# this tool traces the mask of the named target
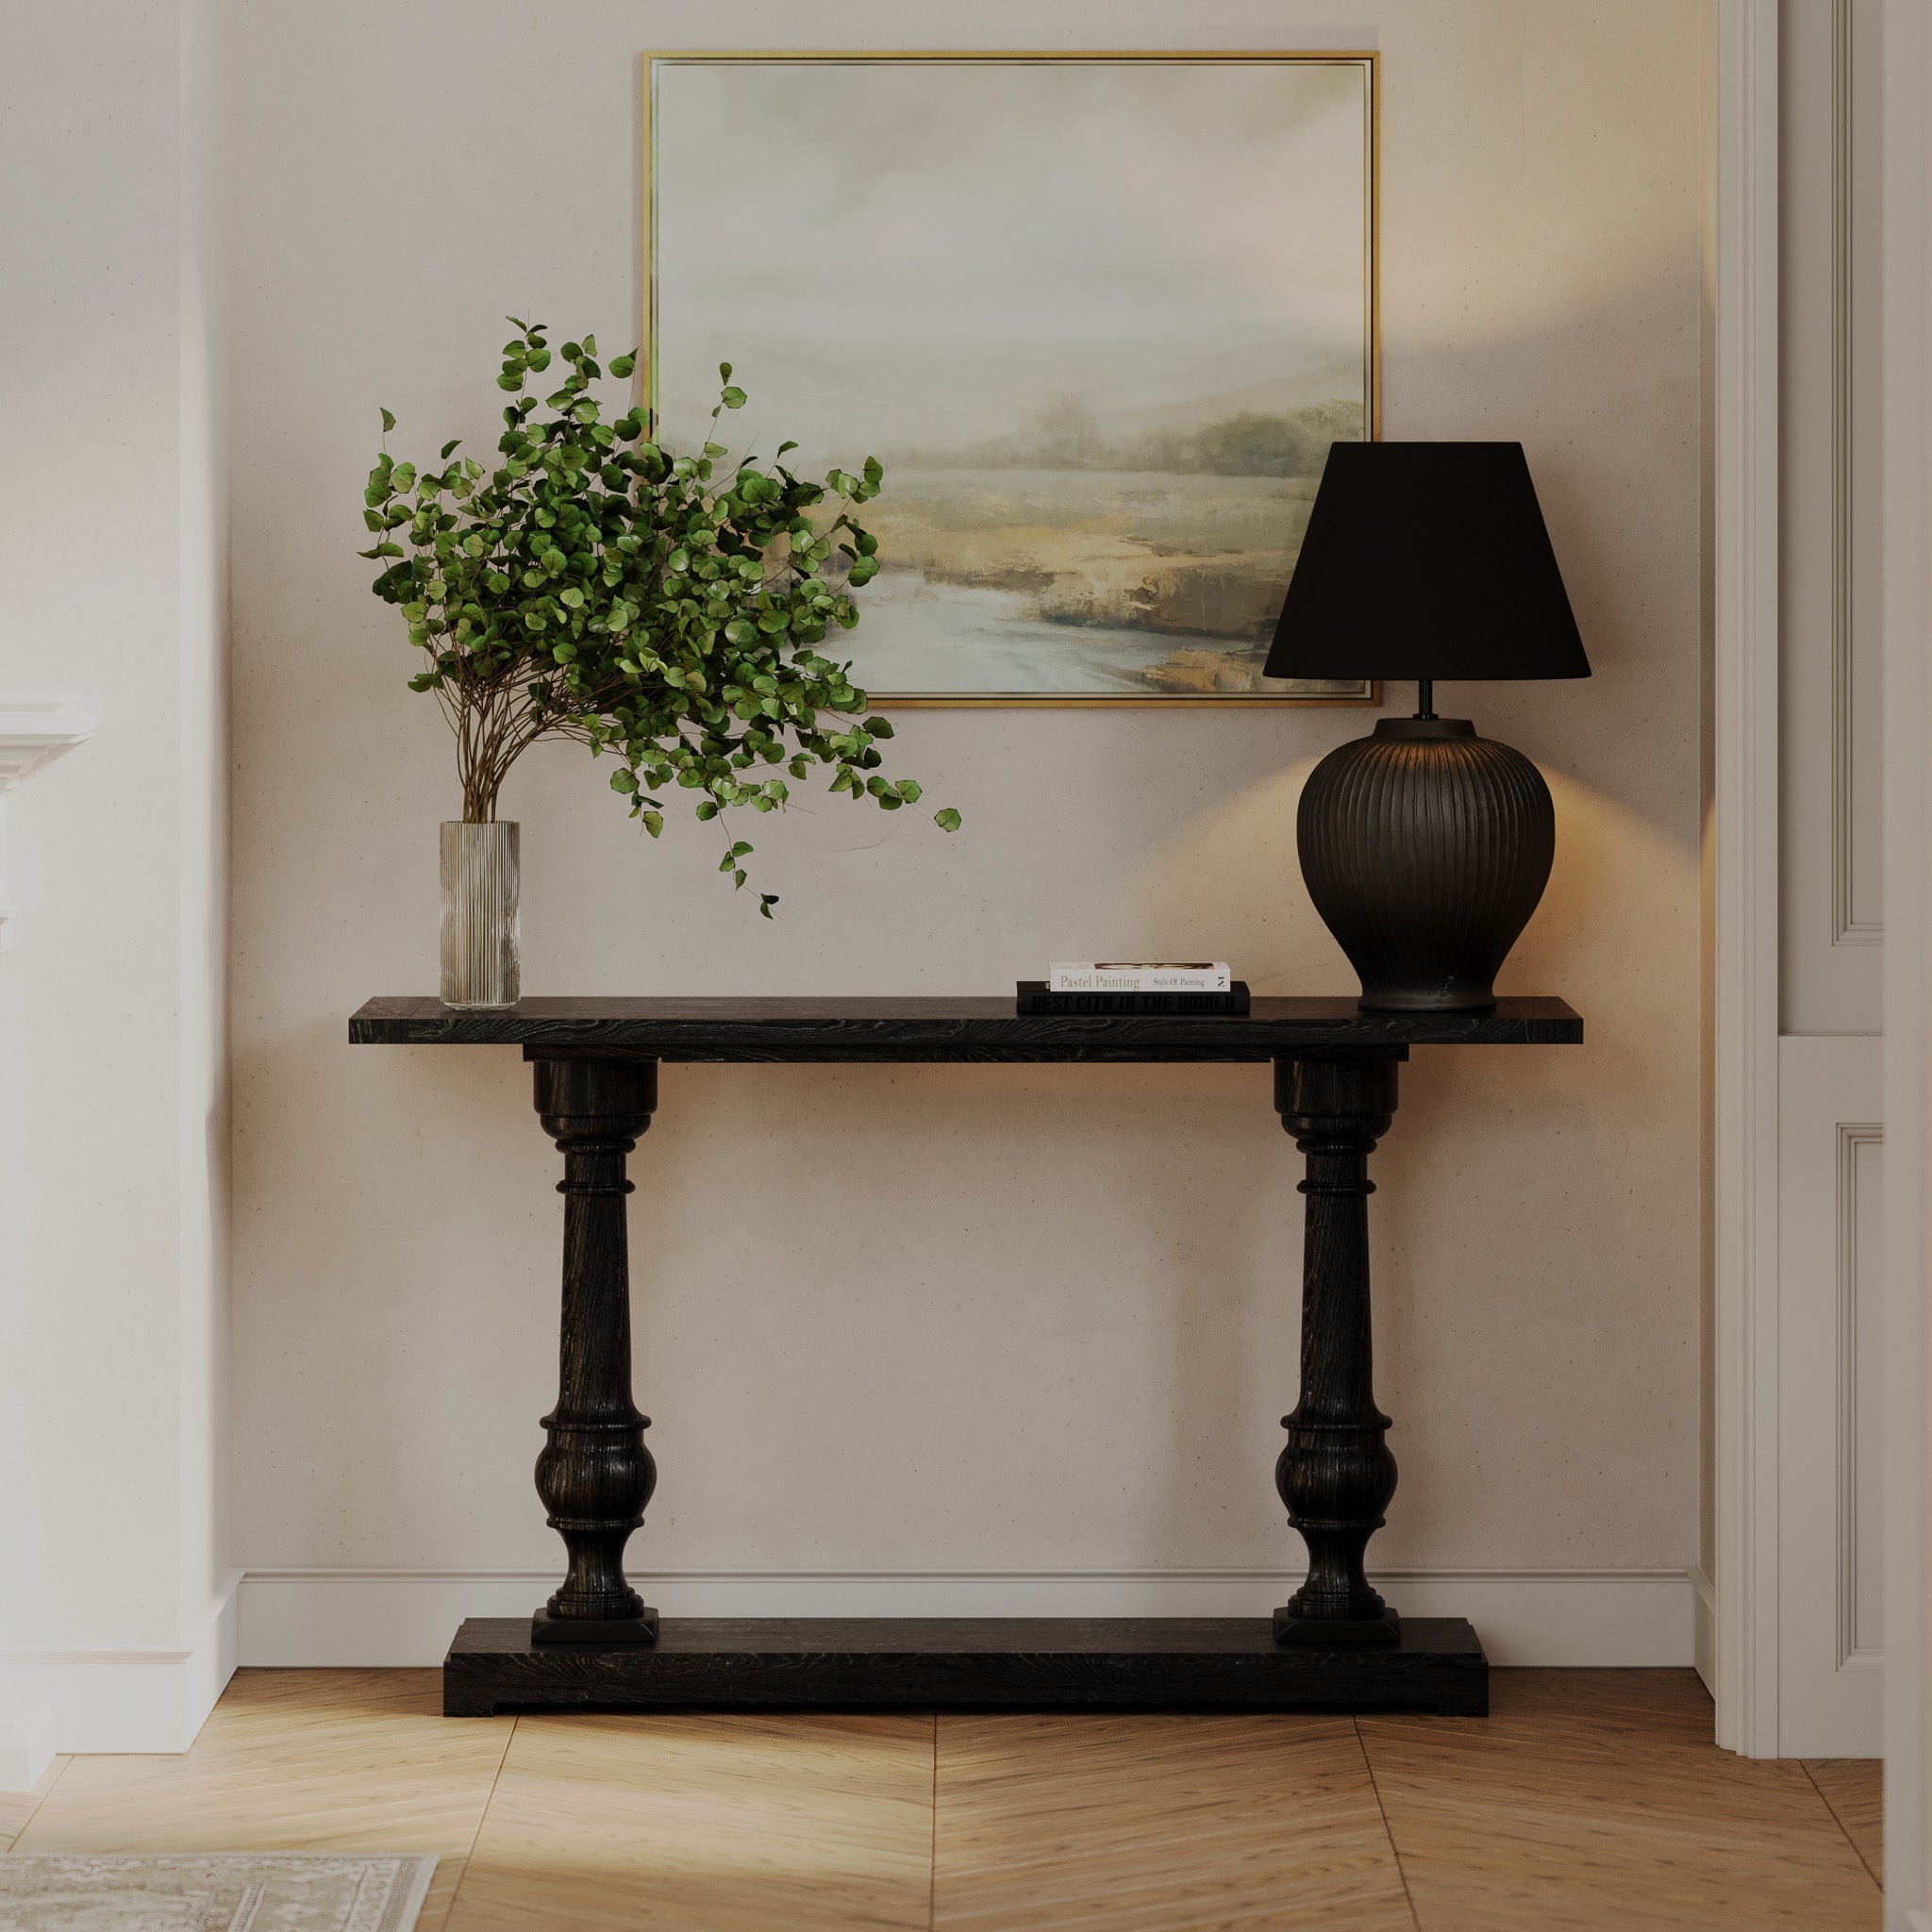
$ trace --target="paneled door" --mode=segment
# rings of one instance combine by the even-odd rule
[[[1867,0],[1780,8],[1779,991],[1775,1391],[1777,1756],[1879,1756],[1882,1653],[1879,1519],[1883,928],[1876,455],[1876,8]]]
[[[1881,1734],[1880,1357],[1882,1274],[1881,1037],[1786,1036],[1779,1052],[1778,1756],[1876,1757]]]

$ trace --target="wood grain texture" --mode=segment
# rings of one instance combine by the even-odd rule
[[[438,1932],[513,1728],[508,1720],[453,1726],[439,1716],[436,1673],[428,1671],[247,1670],[237,1673],[191,1750],[179,1757],[75,1757],[14,1844],[20,1853],[316,1850],[434,1853],[441,1860],[418,1932]]]
[[[0,1792],[0,1854],[9,1850],[53,1788],[70,1758],[63,1756],[54,1757],[32,1790],[25,1792]]]
[[[1248,1016],[1020,1016],[1012,998],[530,998],[499,1011],[453,1011],[429,995],[370,999],[348,1022],[351,1044],[514,1044],[536,1055],[627,1053],[676,1062],[1258,1062],[1302,1051],[1401,1053],[1413,1044],[1574,1043],[1582,1040],[1583,1023],[1563,1001],[1541,997],[1505,998],[1491,1012],[1467,1014],[1362,1013],[1349,997],[1257,998]]]
[[[1879,1759],[1804,1759],[1805,1769],[1876,1884],[1883,1884],[1883,1761]]]
[[[933,1925],[946,1932],[1199,1932],[1211,1926],[1267,1932],[1323,1927],[1323,1932],[1410,1932],[1413,1921],[1353,1724],[1324,1717],[941,1715],[938,1723]]]
[[[1276,1488],[1308,1555],[1306,1580],[1275,1615],[1275,1632],[1313,1639],[1307,1625],[1334,1621],[1365,1625],[1378,1634],[1385,1602],[1365,1578],[1364,1553],[1396,1490],[1397,1469],[1384,1438],[1391,1420],[1378,1408],[1374,1396],[1368,1217],[1368,1157],[1391,1125],[1398,1097],[1398,1066],[1386,1060],[1314,1060],[1277,1061],[1274,1103],[1306,1162],[1304,1251],[1300,1400],[1282,1424],[1289,1434],[1274,1469]]]
[[[451,1916],[447,1932],[528,1932],[538,1927],[587,1932],[910,1932],[929,1924],[933,1724],[930,1715],[662,1715],[520,1719]]]
[[[633,1403],[625,1197],[631,1191],[625,1160],[649,1124],[657,1101],[657,1063],[604,1059],[537,1063],[533,1071],[534,1102],[543,1129],[565,1155],[565,1220],[561,1278],[558,1399],[541,1423],[548,1440],[536,1463],[535,1486],[567,1550],[567,1574],[545,1607],[549,1619],[568,1623],[657,1622],[624,1575],[625,1544],[641,1524],[656,1482],[655,1462],[641,1437],[649,1423]]]
[[[1741,1759],[1713,1747],[1710,1700],[1690,1671],[1499,1672],[1490,1719],[1480,1723],[1372,1715],[1357,1724],[1423,1932],[1670,1932],[1750,1926],[1759,1932],[1877,1932],[1878,1890],[1798,1761]]]
[[[1690,1672],[1500,1672],[1491,1721],[1263,1714],[583,1714],[459,1724],[435,1718],[431,1672],[242,1672],[185,1756],[74,1759],[5,1815],[36,1806],[20,1851],[426,1850],[443,1855],[419,1932],[794,1931],[939,1925],[952,1932],[1249,1932],[1318,1925],[1325,1932],[1725,1931],[1877,1927],[1880,1895],[1846,1832],[1865,1835],[1875,1862],[1876,1764],[1743,1761],[1714,1747],[1709,1701]]]
[[[654,1646],[535,1646],[522,1619],[469,1619],[462,1626],[443,1666],[444,1710],[461,1718],[505,1710],[604,1706],[725,1709],[801,1707],[923,1709],[969,1707],[1434,1709],[1479,1713],[1487,1705],[1489,1670],[1471,1626],[1462,1619],[1407,1619],[1396,1647],[1278,1645],[1268,1619],[664,1619]]]

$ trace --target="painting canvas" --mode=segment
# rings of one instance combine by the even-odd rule
[[[801,475],[879,458],[886,485],[864,517],[884,566],[861,596],[862,622],[842,640],[861,686],[898,701],[1364,702],[1361,684],[1263,678],[1259,673],[1328,445],[1375,433],[1373,57],[685,57],[649,62],[649,391],[667,440],[700,440],[727,359],[750,403],[725,420],[733,454],[772,458],[782,436]]]

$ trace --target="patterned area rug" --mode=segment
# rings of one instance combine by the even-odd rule
[[[321,1854],[233,1854],[183,1857],[0,1856],[0,1925],[7,1932],[408,1932],[414,1925],[437,1862],[434,1857],[364,1857]]]

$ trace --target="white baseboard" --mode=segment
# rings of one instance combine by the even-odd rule
[[[1700,1566],[1692,1566],[1687,1574],[1693,1594],[1694,1641],[1692,1661],[1701,1679],[1715,1699],[1715,1657],[1716,1612],[1714,1585]]]
[[[0,1698],[0,1792],[27,1792],[33,1790],[56,1756],[54,1719],[52,1709],[42,1698],[17,1695]]]
[[[900,1574],[632,1573],[631,1581],[666,1616],[991,1616],[1264,1615],[1297,1585],[1296,1574],[1252,1571]],[[1378,1572],[1375,1585],[1408,1616],[1467,1616],[1494,1664],[1535,1666],[1692,1666],[1695,1657],[1694,1591],[1685,1571],[1446,1571]],[[264,1570],[248,1571],[242,1585],[241,1663],[255,1666],[424,1666],[441,1663],[459,1622],[470,1616],[527,1617],[558,1585],[558,1573]]]
[[[158,1651],[0,1650],[0,1699],[21,1699],[44,1707],[50,1718],[49,1740],[53,1753],[176,1753],[188,1748],[236,1667],[239,1654],[242,1572],[237,1571],[209,1608],[200,1641],[192,1649]]]

